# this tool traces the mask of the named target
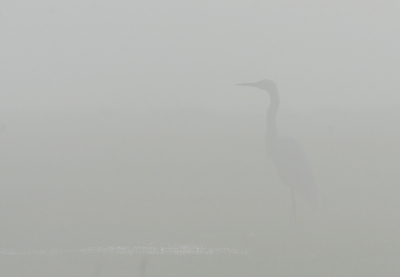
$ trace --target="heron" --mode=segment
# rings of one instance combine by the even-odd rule
[[[319,198],[318,187],[311,167],[304,150],[300,143],[293,138],[280,136],[277,128],[276,118],[280,100],[277,86],[274,81],[268,79],[264,79],[254,83],[241,83],[236,85],[243,86],[248,86],[258,88],[267,92],[270,98],[270,103],[267,112],[266,148],[268,158],[272,159],[275,166],[278,177],[290,188],[291,194],[291,223],[292,227],[296,227],[296,203],[295,192],[301,196],[315,211],[319,205]]]

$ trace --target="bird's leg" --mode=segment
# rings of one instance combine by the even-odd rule
[[[145,255],[142,259],[140,266],[140,275],[138,276],[143,277],[147,276],[146,275],[146,270],[148,259],[147,255],[146,257]]]
[[[291,205],[291,217],[290,224],[292,228],[292,229],[296,229],[296,201],[294,191],[292,187],[291,189],[291,200],[292,204]]]

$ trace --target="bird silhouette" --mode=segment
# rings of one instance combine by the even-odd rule
[[[236,85],[255,87],[268,92],[270,99],[270,104],[267,111],[267,120],[266,143],[267,156],[273,160],[277,174],[282,181],[290,188],[291,192],[292,205],[291,212],[291,224],[294,228],[296,224],[296,205],[295,192],[304,198],[310,205],[313,209],[317,209],[319,205],[319,198],[318,187],[315,180],[314,175],[306,155],[300,143],[292,138],[279,136],[276,118],[280,100],[276,84],[272,81],[268,79],[264,79],[254,83],[242,83]]]

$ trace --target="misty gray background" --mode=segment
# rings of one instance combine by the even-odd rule
[[[310,1],[194,1],[183,3],[176,1],[67,1],[1,1],[0,6],[0,249],[61,249],[158,243],[205,243],[211,246],[235,247],[252,250],[253,258],[236,258],[227,262],[220,257],[194,258],[188,264],[184,257],[149,262],[149,276],[187,276],[201,272],[209,276],[264,276],[272,273],[279,276],[347,276],[398,276],[400,251],[399,171],[400,159],[400,77],[399,3],[394,1],[335,1],[331,3],[315,3]],[[264,78],[274,79],[281,95],[278,123],[281,134],[295,137],[304,145],[314,169],[321,190],[321,210],[315,213],[299,198],[298,227],[295,233],[289,229],[290,209],[290,190],[277,178],[273,164],[265,156],[265,130],[268,95],[262,91],[235,87],[236,83],[257,81]],[[56,259],[16,258],[2,255],[0,261],[7,276],[21,276],[26,273],[53,276],[57,272],[74,272],[73,276],[89,276],[90,259],[84,267],[77,257]],[[129,263],[125,258],[106,261],[105,268],[120,269],[122,276]]]

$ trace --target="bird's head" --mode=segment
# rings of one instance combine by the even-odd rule
[[[258,88],[266,91],[270,93],[278,92],[277,91],[277,87],[274,81],[268,79],[264,79],[254,83],[241,83],[236,85],[243,86],[249,86]]]

